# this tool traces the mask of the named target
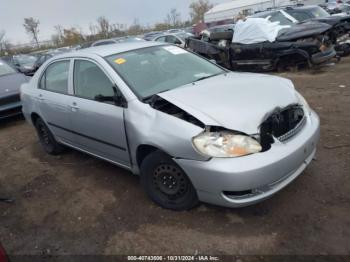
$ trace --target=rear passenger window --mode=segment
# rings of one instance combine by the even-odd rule
[[[59,93],[64,93],[64,94],[68,93],[68,81],[69,69],[70,61],[60,61],[52,64],[47,68],[40,82],[40,88]]]
[[[166,37],[164,36],[162,37],[160,37],[156,39],[156,41],[161,42],[166,42]]]

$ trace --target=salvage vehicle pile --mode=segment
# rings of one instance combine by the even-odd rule
[[[239,21],[229,30],[222,32],[214,32],[195,38],[188,38],[186,47],[190,50],[195,52],[209,59],[215,60],[218,64],[228,69],[233,70],[265,71],[282,70],[303,66],[310,67],[317,67],[334,59],[339,60],[341,56],[345,56],[350,54],[350,16],[331,16],[324,10],[320,7],[312,7],[307,7],[289,8],[263,12]],[[298,12],[309,14],[309,16],[301,16]]]

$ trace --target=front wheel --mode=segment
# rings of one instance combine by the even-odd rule
[[[194,208],[199,202],[196,192],[191,182],[182,169],[167,155],[159,151],[156,151],[147,156],[141,164],[141,184],[148,195],[152,200],[163,208],[179,211],[188,210]]]
[[[42,146],[47,153],[53,155],[57,155],[63,152],[64,150],[63,146],[58,143],[55,139],[53,135],[42,119],[38,118],[35,123],[35,127],[39,138],[39,140]]]

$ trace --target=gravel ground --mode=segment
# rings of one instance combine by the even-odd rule
[[[293,80],[297,88],[307,99],[312,107],[319,113],[322,123],[322,135],[317,158],[297,180],[284,190],[269,200],[257,205],[241,209],[227,209],[204,204],[191,211],[178,213],[164,210],[156,206],[146,197],[139,184],[138,178],[117,167],[75,151],[69,151],[58,158],[46,155],[39,145],[33,128],[20,118],[0,122],[0,197],[7,196],[15,198],[14,204],[0,203],[0,240],[10,254],[181,254],[256,254],[263,255],[290,254],[307,255],[332,254],[345,255],[350,254],[350,73],[350,59],[345,59],[337,65],[325,67],[321,70],[279,74]]]

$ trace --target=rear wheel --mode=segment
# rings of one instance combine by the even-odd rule
[[[145,158],[141,165],[141,183],[148,196],[157,204],[164,208],[179,211],[193,209],[199,202],[196,192],[190,180],[181,168],[167,155],[157,150],[156,152],[152,153]]]
[[[57,155],[63,152],[64,151],[64,147],[57,142],[49,129],[42,119],[38,118],[35,123],[36,130],[39,138],[39,140],[42,146],[47,153],[53,155]]]

